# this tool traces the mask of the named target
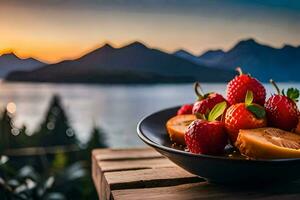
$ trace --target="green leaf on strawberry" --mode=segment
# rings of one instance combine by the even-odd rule
[[[287,95],[285,95],[296,102],[298,102],[299,94],[299,90],[295,88],[289,88],[287,91]]]
[[[256,118],[261,119],[261,118],[265,118],[266,114],[266,113],[263,107],[257,104],[252,103],[253,101],[253,92],[249,90],[248,89],[245,97],[245,105],[248,110],[255,115]]]
[[[245,104],[248,105],[252,104],[253,100],[254,96],[253,98],[253,92],[251,90],[247,90],[245,98]]]
[[[251,105],[247,105],[247,109],[252,113],[259,119],[265,118],[266,114],[266,113],[263,107],[260,106],[255,104],[249,104]]]
[[[223,101],[223,102],[216,104],[210,112],[207,119],[209,120],[207,121],[213,121],[215,120],[223,114],[227,106],[227,105],[226,101]]]

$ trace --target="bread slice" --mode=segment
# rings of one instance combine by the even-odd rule
[[[290,132],[275,128],[265,127],[267,128],[250,129],[244,130],[240,130],[235,146],[237,147],[242,154],[252,158],[264,159],[291,158],[300,158],[300,135]]]
[[[192,114],[188,114],[186,115],[178,115],[168,120],[166,124],[166,128],[169,135],[171,141],[178,145],[185,145],[185,142],[184,135],[187,128],[196,118],[196,116]]]

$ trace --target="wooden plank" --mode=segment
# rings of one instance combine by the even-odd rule
[[[149,167],[160,164],[165,165],[166,160],[165,160],[164,157],[154,150],[150,148],[136,148],[134,149],[97,149],[92,151],[92,178],[99,196],[101,192],[100,188],[101,188],[103,173],[106,171],[115,171],[124,169],[130,170],[137,169],[141,169]],[[128,162],[126,161],[124,166],[118,164],[117,161],[128,160],[137,160],[140,159],[151,159],[150,161],[143,164],[142,166],[140,162]],[[152,160],[152,159],[159,158],[164,159],[164,161]],[[105,163],[98,162],[102,161]]]
[[[104,173],[122,171],[126,174],[133,171],[159,168],[172,167],[179,168],[173,163],[158,153],[154,150],[149,148],[140,148],[136,149],[112,149],[94,150],[92,153],[92,172],[93,170],[92,176],[98,193],[101,197],[101,199],[110,199],[110,189],[108,185],[107,181],[104,177]]]
[[[99,161],[98,164],[100,166],[98,170],[101,175],[98,179],[100,181],[101,185],[100,189],[101,199],[110,199],[111,189],[122,188],[133,188],[150,187],[150,185],[162,185],[160,186],[168,185],[172,185],[190,182],[195,182],[196,176],[190,174],[183,170],[179,168],[172,162],[165,158],[159,158],[155,159],[148,159],[150,160],[143,159],[139,160],[115,161]]]
[[[199,178],[177,167],[168,167],[164,168],[148,169],[141,170],[125,171],[113,172],[109,172],[105,173],[105,178],[107,182],[109,187],[111,190],[122,189],[137,188],[154,187],[158,187],[172,185],[176,185],[184,183],[193,182],[199,182]]]
[[[136,148],[132,149],[97,149],[92,151],[92,157],[95,157],[96,160],[100,160],[102,161],[107,160],[105,161],[113,160],[117,161],[118,160],[122,160],[141,159],[159,158],[163,158],[163,156],[153,149],[149,148]]]
[[[139,159],[131,160],[111,161],[98,161],[98,165],[102,172],[117,171],[131,170],[146,169],[150,169],[160,167],[172,167],[177,166],[166,158],[152,158],[150,159]]]
[[[164,168],[160,168],[139,170],[127,171],[112,172],[108,172],[104,174],[105,178],[104,178],[102,187],[107,189],[101,191],[107,193],[103,196],[109,196],[111,191],[120,189],[143,188],[147,188],[168,186],[177,185],[187,183],[191,183],[198,182],[203,180],[194,175],[191,174],[177,167],[168,167]]]
[[[300,199],[300,189],[299,191],[300,182],[288,184],[275,185],[262,184],[254,188],[242,185],[230,186],[215,185],[204,182],[199,178],[186,172],[153,150],[151,149],[131,149],[127,150],[121,149],[115,150],[109,149],[93,151],[93,162],[92,166],[93,170],[93,179],[98,193],[102,200],[108,199],[121,200],[136,200],[140,199],[147,200],[170,199],[174,200],[183,199],[189,200],[202,199],[268,199],[272,200],[277,199]]]
[[[99,168],[98,163],[95,157],[93,155],[92,158],[92,165],[91,163],[92,171],[92,177],[95,187],[95,188],[97,192],[99,197],[100,197],[101,193],[99,192],[101,192],[100,188],[101,184],[101,175],[102,177],[100,170],[97,168]]]
[[[210,184],[206,182],[186,184],[175,186],[138,189],[112,190],[112,199],[117,200],[124,200],[128,199],[133,200],[139,200],[142,196],[144,200],[152,200],[165,199],[180,200],[184,199],[187,200],[210,199],[264,199],[268,199],[272,200],[277,199],[285,200],[300,199],[299,183],[292,183],[288,184],[284,183],[279,185],[271,185],[245,186],[240,185],[230,186],[218,185]]]
[[[111,191],[119,189],[140,188],[146,188],[168,186],[177,185],[187,183],[191,183],[198,182],[203,180],[182,170],[177,167],[169,167],[167,168],[145,169],[127,171],[109,172],[105,172],[101,180],[101,199],[110,199],[111,195]]]

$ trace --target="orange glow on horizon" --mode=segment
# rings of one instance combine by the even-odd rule
[[[71,60],[79,58],[92,51],[96,49],[101,47],[106,44],[109,44],[115,48],[119,48],[126,45],[139,40],[133,40],[129,42],[114,43],[107,41],[105,41],[96,45],[82,44],[73,42],[73,44],[65,43],[56,43],[52,42],[44,43],[42,47],[39,42],[33,42],[29,45],[17,43],[10,45],[15,47],[13,48],[5,48],[1,49],[1,42],[0,45],[0,56],[6,54],[14,53],[18,57],[22,59],[33,58],[46,63],[55,63],[66,60]],[[144,43],[146,46],[148,44]]]
[[[11,48],[8,48],[0,50],[0,56],[4,55],[5,54],[15,53],[13,52],[15,51]]]
[[[114,43],[107,41],[101,43],[97,45],[89,45],[91,46],[83,45],[78,45],[74,44],[70,45],[66,44],[49,45],[49,46],[44,45],[43,48],[38,47],[33,44],[32,45],[26,46],[17,46],[17,44],[15,48],[8,48],[0,49],[0,56],[6,54],[13,53],[18,57],[22,59],[33,58],[46,63],[55,63],[66,60],[71,60],[79,58],[90,52],[95,50],[101,47],[107,43],[115,48],[120,48],[129,44],[135,41],[139,41],[141,42],[150,48],[157,48],[169,53],[174,51],[179,48],[171,48],[167,49],[157,46],[153,47],[139,40],[133,40],[131,41],[116,43]]]
[[[33,58],[46,63],[56,63],[65,60],[70,60],[78,58],[95,49],[101,46],[103,46],[102,45],[90,48],[89,47],[85,47],[73,45],[62,45],[64,44],[58,46],[52,47],[54,46],[45,46],[42,48],[37,48],[33,46],[23,46],[12,48],[0,49],[0,56],[6,54],[14,53],[16,56],[22,59],[31,58]]]

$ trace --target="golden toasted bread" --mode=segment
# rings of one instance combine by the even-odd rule
[[[272,159],[281,158],[300,158],[300,135],[290,132],[284,131],[280,129],[265,127],[267,128],[250,129],[244,130],[240,130],[235,146],[237,147],[242,154],[252,158],[258,158],[263,159],[268,158]]]
[[[196,116],[192,114],[189,114],[185,115],[178,115],[168,120],[166,124],[167,131],[172,142],[173,142],[179,145],[185,145],[184,135],[187,128],[190,124],[192,122],[196,119]]]

